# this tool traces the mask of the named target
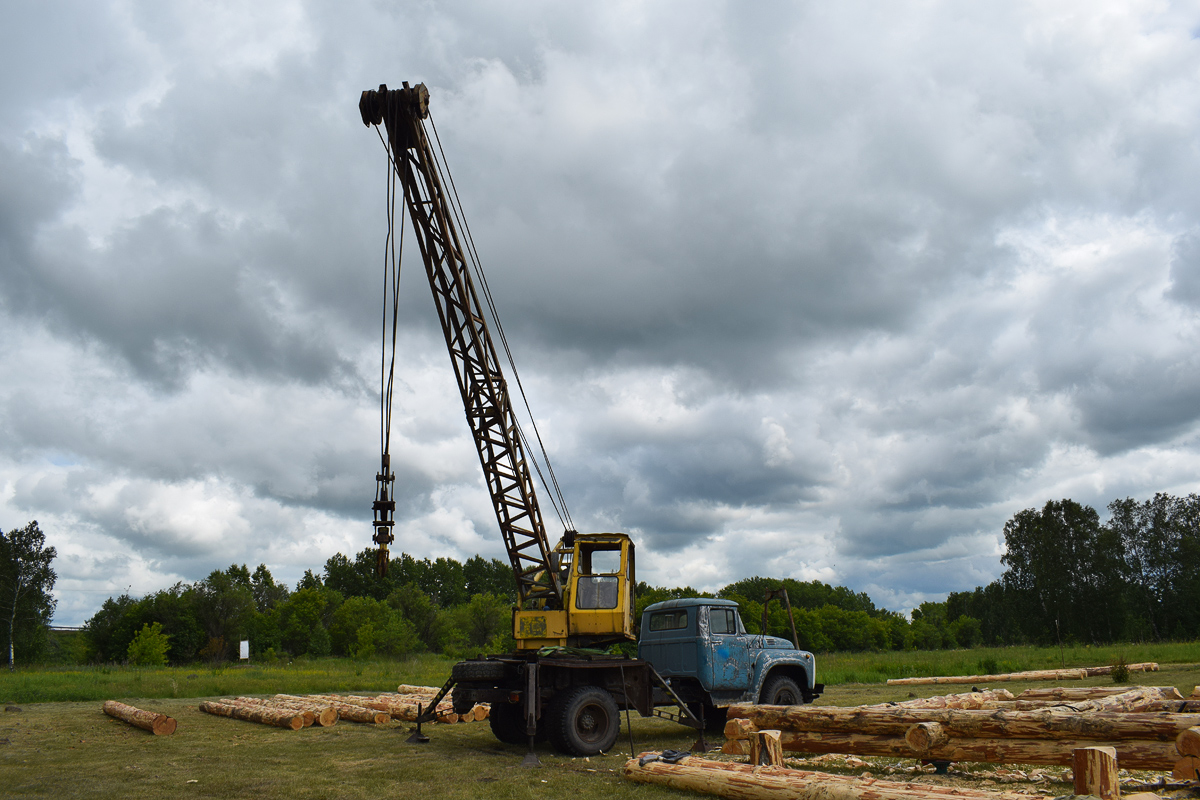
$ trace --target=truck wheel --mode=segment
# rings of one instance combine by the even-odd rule
[[[765,684],[760,696],[760,703],[767,705],[801,705],[804,701],[804,696],[796,682],[792,678],[779,674],[768,679]]]
[[[506,744],[519,745],[527,743],[528,738],[525,732],[525,722],[522,703],[497,703],[492,704],[488,718],[492,732],[498,740]]]
[[[506,666],[502,661],[464,661],[456,663],[452,668],[452,677],[456,682],[489,681],[503,680],[505,676]]]
[[[562,753],[578,756],[589,756],[610,750],[615,743],[620,730],[620,719],[618,707],[611,694],[603,688],[592,686],[578,686],[564,690],[555,699],[546,716],[549,723],[548,735],[553,746]]]

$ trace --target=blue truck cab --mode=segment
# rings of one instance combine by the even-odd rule
[[[815,658],[810,652],[799,650],[788,640],[773,636],[747,633],[739,615],[737,603],[729,600],[704,598],[686,598],[654,603],[643,612],[637,656],[649,662],[693,710],[703,710],[706,719],[724,721],[723,707],[738,703],[796,705],[810,702],[822,693],[824,685],[816,683]]]

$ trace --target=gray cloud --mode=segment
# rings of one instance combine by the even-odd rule
[[[642,578],[712,588],[752,573],[844,582],[897,609],[995,578],[1001,525],[1014,511],[1063,496],[1102,506],[1115,496],[1195,491],[1197,297],[1196,13],[1188,9],[1089,8],[1086,25],[1066,11],[981,5],[952,17],[939,8],[712,4],[574,7],[344,3],[336,9],[280,1],[250,8],[175,4],[20,6],[0,34],[0,63],[23,78],[0,85],[0,528],[38,518],[60,551],[64,614],[81,621],[109,590],[147,591],[236,561],[265,562],[291,581],[329,556],[366,547],[378,443],[377,391],[385,154],[356,114],[359,90],[423,80],[464,206],[574,517],[582,529],[628,529],[639,539]],[[402,281],[400,376],[393,449],[400,493],[401,547],[421,555],[502,555],[414,247]]]

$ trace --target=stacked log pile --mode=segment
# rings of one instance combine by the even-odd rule
[[[269,699],[244,697],[202,703],[199,710],[218,715],[295,729],[312,725],[329,726],[340,720],[359,723],[382,725],[394,720],[415,721],[419,709],[426,711],[431,700],[441,690],[436,687],[401,685],[398,692],[373,695],[314,694],[305,696],[278,694]],[[489,715],[489,705],[478,704],[465,714],[455,714],[450,701],[442,701],[436,708],[436,723],[472,722],[486,720]]]
[[[782,748],[787,751],[915,758],[930,760],[1070,765],[1073,749],[1112,746],[1123,768],[1172,770],[1181,757],[1175,741],[1187,729],[1200,725],[1200,714],[1157,710],[1166,702],[1180,708],[1185,699],[1172,687],[1141,687],[1118,694],[1034,709],[996,709],[989,706],[1007,701],[962,694],[942,707],[905,703],[847,708],[807,706],[733,706],[729,708],[724,753],[749,755],[752,740],[760,730],[780,730]]]
[[[652,783],[740,800],[1045,800],[1043,796],[939,786],[921,783],[907,783],[852,777],[792,769],[780,766],[759,766],[688,757],[676,763],[645,759],[649,754],[642,754],[642,758],[629,759],[623,770],[624,777],[633,781]]]
[[[1044,681],[1077,680],[1112,674],[1113,666],[1100,666],[1053,670],[1039,670],[987,675],[923,677],[891,679],[887,680],[887,685],[917,685],[970,684],[1015,681]],[[1127,669],[1131,672],[1159,671],[1159,664],[1152,662],[1128,664]]]
[[[291,709],[244,703],[232,701],[206,701],[200,703],[199,710],[206,713],[294,730],[299,730],[304,727],[304,718],[303,714]]]
[[[149,731],[155,735],[169,735],[174,733],[177,726],[176,720],[164,714],[144,710],[116,701],[109,700],[104,703],[103,708],[104,713],[141,729]]]

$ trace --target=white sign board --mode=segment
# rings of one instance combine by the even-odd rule
[[[249,652],[249,640],[240,640],[240,660],[249,660],[250,655]]]

